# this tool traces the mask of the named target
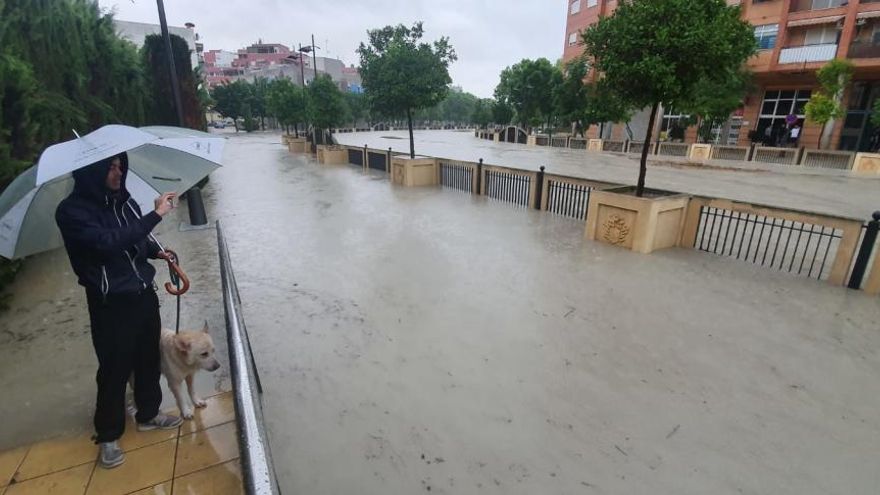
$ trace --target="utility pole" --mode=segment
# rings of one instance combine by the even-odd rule
[[[305,88],[304,75],[304,62],[303,55],[302,46],[303,45],[299,44],[299,50],[298,48],[299,57],[299,61],[301,68],[301,83],[303,88]]]
[[[313,61],[314,77],[316,80],[317,76],[316,53],[316,49],[314,40],[314,36],[312,33],[311,38],[311,42],[312,40],[311,46],[313,57]]]

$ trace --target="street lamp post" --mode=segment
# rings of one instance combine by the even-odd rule
[[[179,125],[181,127],[186,127],[185,122],[179,83],[174,60],[171,41],[166,19],[163,0],[157,0],[157,4],[162,35],[164,39],[165,48],[169,66],[170,76],[170,82]],[[186,193],[187,199],[190,223],[192,225],[203,225],[207,224],[207,219],[200,189],[196,185]]]

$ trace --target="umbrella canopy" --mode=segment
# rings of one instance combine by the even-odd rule
[[[183,192],[192,187],[220,165],[225,138],[198,131],[169,127],[147,127],[140,129],[126,126],[112,125],[103,127],[81,138],[49,147],[42,154],[37,165],[27,170],[16,178],[0,196],[0,256],[15,259],[60,247],[63,243],[54,219],[56,206],[73,190],[74,180],[70,172],[127,151],[129,166],[126,188],[145,212],[152,210],[154,198],[165,192]]]

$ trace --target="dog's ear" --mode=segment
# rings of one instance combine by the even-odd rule
[[[177,335],[174,340],[176,349],[180,351],[185,353],[191,349],[191,342],[187,339],[181,338]]]
[[[208,325],[207,320],[205,320],[204,325],[202,331],[204,333],[209,333],[209,329]]]

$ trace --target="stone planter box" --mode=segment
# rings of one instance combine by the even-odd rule
[[[439,184],[439,169],[436,158],[418,157],[412,159],[407,156],[393,156],[391,163],[391,178],[393,184],[409,187],[431,186]]]
[[[688,156],[689,160],[698,161],[702,161],[710,159],[711,156],[712,146],[711,144],[700,143],[696,143],[691,145]]]
[[[288,137],[287,140],[287,144],[289,152],[294,153],[306,153],[308,145],[306,138]]]
[[[588,143],[587,150],[591,152],[599,152],[603,151],[603,139],[589,139]]]
[[[346,164],[348,163],[348,153],[347,148],[341,146],[331,145],[319,145],[317,148],[317,161],[321,164],[327,165]]]
[[[527,138],[527,142],[526,144],[530,146],[536,146],[537,144],[537,136],[535,135],[528,135]]]
[[[590,196],[586,230],[585,235],[587,239],[611,244],[646,254],[654,251],[679,245],[690,196],[670,192],[645,189],[646,196],[640,198],[635,196],[635,187],[628,186],[619,188],[593,191]]]
[[[852,172],[859,175],[876,176],[880,176],[880,154],[879,154],[861,152],[856,154],[852,168]]]

